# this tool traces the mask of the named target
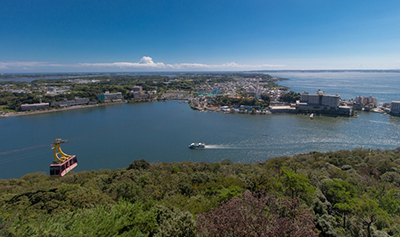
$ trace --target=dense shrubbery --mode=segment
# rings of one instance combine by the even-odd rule
[[[357,149],[350,151],[342,151],[322,153],[316,152],[272,159],[256,164],[233,163],[227,160],[216,163],[198,162],[164,163],[149,163],[144,160],[134,161],[127,169],[90,171],[69,174],[61,178],[51,178],[43,173],[28,174],[19,179],[0,180],[0,235],[11,236],[112,236],[116,235],[131,236],[328,236],[400,236],[400,150],[383,150]]]
[[[315,225],[313,218],[309,210],[300,207],[301,203],[298,198],[289,200],[285,198],[278,202],[274,197],[268,196],[264,196],[263,193],[251,193],[247,190],[243,195],[234,198],[224,203],[218,208],[212,210],[207,214],[200,213],[198,220],[199,236],[246,236],[250,237],[265,236],[317,236],[318,234],[314,231]]]
[[[279,99],[280,101],[290,103],[294,103],[298,100],[300,100],[301,96],[301,94],[299,93],[295,93],[297,92],[290,91],[290,92],[283,94]]]
[[[214,99],[213,104],[217,105],[226,106],[235,106],[237,107],[241,105],[257,106],[261,106],[263,108],[267,108],[270,104],[270,99],[269,95],[264,94],[261,96],[263,100],[258,100],[254,98],[244,98],[246,97],[238,98],[230,98],[227,96],[218,97]]]

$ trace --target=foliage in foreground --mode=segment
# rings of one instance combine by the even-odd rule
[[[198,218],[198,228],[201,236],[246,236],[250,237],[265,236],[317,236],[318,234],[314,232],[315,224],[312,216],[309,210],[300,208],[301,203],[299,199],[285,199],[278,201],[273,197],[269,196],[265,196],[261,193],[253,193],[246,191],[243,195],[234,198],[222,204],[219,208],[213,209],[209,212],[205,214],[201,213]]]
[[[144,160],[136,160],[125,169],[90,171],[69,174],[61,178],[51,178],[43,173],[28,174],[19,179],[0,180],[0,236],[112,236],[116,235],[131,236],[333,236],[400,236],[400,149],[386,151],[366,149],[357,149],[325,153],[313,152],[306,154],[275,158],[254,164],[233,163],[226,159],[218,163],[196,162],[166,163],[149,163]]]

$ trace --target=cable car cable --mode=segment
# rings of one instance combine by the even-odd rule
[[[107,129],[101,131],[90,133],[83,135],[71,138],[70,141],[74,141],[86,138],[100,134],[132,126],[139,124],[144,123],[155,120],[165,117],[173,115],[179,113],[177,112],[172,112],[172,113],[165,115],[159,116],[141,121],[129,124],[123,125],[118,127]],[[4,152],[0,152],[0,156],[23,151],[28,150],[44,147],[50,145],[47,143],[43,144],[14,150]],[[29,156],[23,157],[14,157],[3,159],[5,160],[0,160],[0,164],[22,159],[29,157],[32,155],[36,155],[36,153],[30,153],[32,154],[26,154]],[[178,111],[180,112],[184,112],[184,110],[182,111]]]
[[[23,148],[22,149],[18,149],[5,152],[0,152],[0,155],[6,155],[8,154],[22,151],[27,150],[38,148],[47,146],[50,144],[46,143],[48,144],[43,144],[35,146]]]

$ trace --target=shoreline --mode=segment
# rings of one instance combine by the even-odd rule
[[[79,105],[63,108],[44,110],[33,111],[15,112],[7,113],[0,115],[0,118],[2,118],[24,116],[40,114],[51,113],[55,112],[72,110],[77,109],[88,108],[113,105],[129,103],[143,103],[144,101],[126,101],[125,99],[125,101],[105,103],[90,105]],[[287,113],[283,112],[277,113],[273,113],[270,111],[258,112],[254,113],[250,112],[243,112],[233,111],[235,112],[227,111],[222,111],[217,108],[211,108],[203,109],[195,107],[192,107],[189,102],[189,107],[193,110],[197,110],[200,112],[211,112],[229,114],[234,114],[236,113],[241,114],[258,115],[262,115],[285,114],[304,114],[302,113]],[[358,116],[349,116],[333,115],[334,118],[335,117],[339,116],[340,117],[360,117]],[[326,116],[332,116],[332,115],[321,114],[319,115]],[[153,101],[145,101],[150,103],[155,102]]]
[[[6,113],[2,115],[0,115],[0,118],[15,117],[20,116],[24,116],[40,114],[57,112],[62,111],[66,111],[76,109],[88,108],[95,107],[112,105],[123,104],[128,102],[126,101],[122,101],[120,102],[116,102],[106,103],[91,105],[80,105],[63,108],[46,110],[33,111],[17,112]]]

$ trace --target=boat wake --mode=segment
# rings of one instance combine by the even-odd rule
[[[205,149],[251,149],[248,147],[240,147],[229,145],[205,145]]]

